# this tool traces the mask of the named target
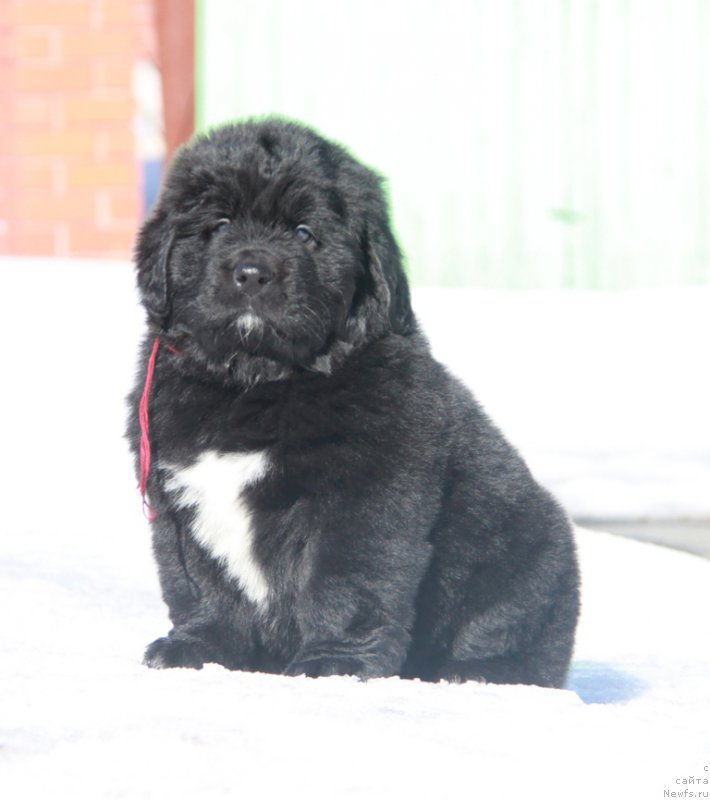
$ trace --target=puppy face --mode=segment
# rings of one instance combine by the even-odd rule
[[[397,247],[389,228],[388,216],[378,177],[339,148],[299,125],[273,120],[229,126],[199,138],[178,154],[167,177],[159,202],[141,233],[137,250],[138,280],[151,323],[194,356],[219,371],[244,372],[247,363],[252,377],[267,378],[296,367],[315,368],[388,331],[408,332],[413,323],[407,287]]]

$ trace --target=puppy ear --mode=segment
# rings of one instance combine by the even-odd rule
[[[152,322],[162,327],[166,321],[170,310],[169,293],[169,261],[175,237],[175,232],[168,223],[166,216],[161,210],[157,210],[145,223],[139,235],[136,250],[137,281],[142,297],[142,301]]]
[[[393,236],[386,213],[368,220],[363,243],[368,262],[367,266],[372,282],[372,288],[378,304],[387,315],[390,329],[394,332],[403,335],[411,334],[415,327],[414,315],[411,305],[409,288],[402,262],[401,252]]]

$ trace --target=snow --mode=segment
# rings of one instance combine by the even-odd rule
[[[7,260],[0,262],[4,387],[2,396],[3,506],[0,558],[3,612],[0,618],[0,790],[6,798],[207,798],[258,797],[361,798],[437,797],[660,798],[667,792],[709,792],[710,756],[710,562],[690,555],[586,530],[577,531],[583,576],[583,612],[569,684],[565,691],[513,686],[427,684],[404,680],[309,679],[229,672],[213,664],[200,671],[149,671],[139,663],[144,645],[169,629],[150,553],[149,535],[121,431],[141,319],[127,265]],[[436,351],[469,381],[546,482],[596,509],[615,503],[628,513],[657,508],[707,510],[701,481],[710,449],[704,418],[708,386],[699,362],[667,343],[654,322],[662,308],[665,327],[699,350],[707,342],[708,292],[704,290],[618,297],[418,291],[415,299]],[[606,468],[639,478],[632,486],[616,487]],[[633,343],[613,337],[606,326],[635,331]],[[523,342],[513,334],[517,323],[531,326]]]

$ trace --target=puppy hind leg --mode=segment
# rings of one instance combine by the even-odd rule
[[[523,658],[517,654],[506,657],[465,661],[450,660],[441,665],[433,680],[438,681],[458,682],[471,681],[500,684],[520,684],[535,685],[551,688],[559,688],[565,683],[566,669],[561,670],[551,669],[544,659],[538,659],[533,656]]]
[[[373,629],[365,635],[350,636],[334,639],[320,639],[304,644],[284,670],[284,674],[295,676],[320,677],[332,675],[353,675],[364,679],[397,675],[404,657],[409,639],[407,632],[399,626],[391,625]]]
[[[297,622],[301,636],[300,645],[283,673],[290,675],[305,675],[311,677],[331,675],[353,675],[365,678],[393,676],[399,673],[410,643],[410,635],[405,625],[384,609],[385,603],[373,593],[364,591],[359,587],[342,582],[311,592],[301,599],[297,612]]]
[[[502,684],[528,684],[560,689],[565,683],[574,642],[573,631],[577,613],[576,596],[572,589],[568,601],[553,605],[535,627],[523,627],[517,630],[499,631],[488,631],[488,636],[482,634],[480,627],[474,623],[464,627],[454,641],[454,647],[437,667],[434,680],[462,681],[471,680]],[[536,635],[530,635],[532,630],[536,630]]]

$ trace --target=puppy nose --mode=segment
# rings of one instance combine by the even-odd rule
[[[265,286],[273,280],[274,274],[271,268],[267,265],[263,263],[253,262],[238,262],[234,269],[234,279],[239,290],[249,296],[253,296],[260,292]]]

